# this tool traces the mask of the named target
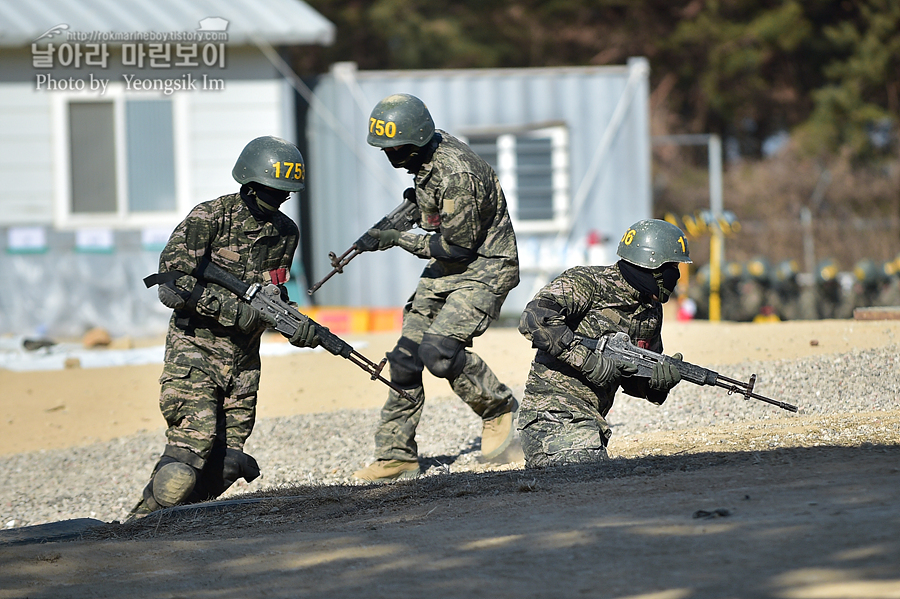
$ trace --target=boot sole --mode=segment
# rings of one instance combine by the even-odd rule
[[[366,482],[393,482],[399,480],[409,480],[418,478],[421,474],[421,470],[418,466],[416,469],[403,471],[395,475],[371,479],[353,476],[354,479]]]

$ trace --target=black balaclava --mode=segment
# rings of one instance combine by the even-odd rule
[[[409,173],[414,174],[420,169],[422,165],[430,160],[440,140],[439,134],[435,133],[431,140],[421,148],[412,144],[406,144],[392,148],[391,151],[384,151],[388,158],[394,168],[406,168]]]
[[[649,269],[632,264],[624,260],[618,260],[618,266],[625,280],[638,291],[649,296],[656,296],[662,304],[667,301],[674,290],[680,276],[680,272],[676,263],[669,262],[656,269]]]
[[[270,188],[254,182],[241,186],[240,194],[245,204],[248,208],[253,216],[258,220],[267,221],[271,216],[277,212],[281,204],[289,199],[290,192]]]
[[[248,192],[244,198],[249,207],[251,204],[264,214],[272,214],[278,211],[279,207],[290,198],[290,192],[288,191],[271,188],[255,182],[251,182],[242,188],[242,196],[245,196],[244,188],[249,188]]]

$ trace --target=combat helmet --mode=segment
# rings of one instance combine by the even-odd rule
[[[662,220],[652,219],[640,221],[630,226],[618,244],[617,255],[627,262],[642,267],[650,269],[656,269],[667,263],[673,262],[684,263],[692,263],[686,238],[683,232],[679,227]]]
[[[837,264],[832,258],[827,258],[822,260],[818,263],[816,273],[815,272],[816,283],[821,285],[822,284],[829,283],[836,280],[839,273],[839,269]]]
[[[368,123],[367,143],[372,146],[380,148],[390,148],[409,144],[419,147],[425,146],[431,139],[435,132],[435,125],[428,109],[422,100],[409,94],[399,93],[388,96],[381,100],[372,110]]]
[[[877,265],[872,259],[867,258],[863,258],[854,265],[853,273],[858,282],[867,287],[872,287],[876,286],[882,282],[886,276],[885,270]]]
[[[799,272],[799,266],[796,260],[790,259],[786,259],[779,262],[777,266],[770,272],[770,284],[779,289],[785,289],[797,284],[797,279]]]
[[[770,277],[770,272],[771,268],[768,260],[764,257],[756,257],[747,262],[744,271],[746,276],[761,283],[767,283]]]
[[[295,192],[305,189],[305,178],[306,170],[303,158],[298,148],[286,140],[271,136],[263,136],[250,141],[244,148],[237,160],[232,172],[233,178],[242,185],[253,182],[282,191]]]

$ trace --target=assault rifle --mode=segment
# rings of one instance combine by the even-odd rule
[[[335,274],[343,273],[343,267],[359,254],[368,251],[373,251],[378,248],[378,240],[365,233],[348,249],[338,257],[334,252],[329,252],[329,257],[333,269],[323,279],[316,283],[307,291],[311,295],[316,291]],[[415,201],[407,198],[397,207],[372,227],[381,230],[395,229],[402,232],[410,230],[417,225],[420,217],[420,211]]]
[[[332,354],[349,360],[370,374],[372,380],[378,380],[392,388],[400,395],[413,402],[412,397],[400,387],[380,375],[387,361],[386,357],[376,364],[352,348],[349,344],[326,328],[309,318],[281,299],[281,292],[277,285],[271,284],[262,285],[258,283],[249,284],[208,260],[204,260],[197,269],[196,275],[203,280],[217,284],[230,291],[259,311],[264,313],[274,320],[274,329],[290,338],[303,322],[310,321],[314,326],[321,345]]]
[[[721,387],[728,390],[728,394],[739,393],[746,399],[754,398],[792,412],[798,412],[797,406],[782,402],[754,393],[753,389],[756,381],[756,374],[752,374],[747,383],[722,376],[714,371],[633,345],[628,335],[622,331],[603,336],[599,339],[576,337],[581,344],[609,359],[627,362],[636,366],[638,370],[634,376],[650,377],[655,363],[669,363],[675,366],[683,379],[701,386],[708,385]]]

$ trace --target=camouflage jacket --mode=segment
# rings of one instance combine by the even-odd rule
[[[438,291],[451,291],[465,286],[465,282],[476,281],[487,286],[493,294],[504,295],[519,283],[519,267],[516,240],[503,191],[493,169],[467,145],[444,131],[437,130],[440,140],[430,161],[424,164],[414,176],[416,200],[422,214],[422,228],[436,233],[424,235],[404,231],[398,245],[417,256],[431,260],[424,276],[442,279]]]
[[[605,417],[619,384],[603,387],[592,384],[579,371],[591,350],[575,340],[575,335],[595,339],[612,332],[627,332],[635,344],[662,353],[661,327],[662,323],[662,304],[639,293],[623,277],[617,265],[605,266],[581,266],[568,269],[542,289],[526,307],[518,329],[537,349],[528,384],[534,395],[551,397],[560,393],[572,395],[590,403]],[[647,398],[647,379],[633,377],[619,381],[624,391],[631,395]],[[533,401],[541,402],[540,397],[532,397]]]
[[[297,225],[282,213],[276,212],[270,221],[256,221],[239,193],[234,193],[197,205],[175,229],[160,256],[159,272],[181,271],[189,274],[175,280],[176,287],[197,297],[195,309],[174,310],[167,333],[165,363],[202,369],[222,388],[234,382],[236,393],[255,392],[259,379],[259,344],[264,328],[245,334],[236,327],[239,299],[232,293],[217,285],[200,282],[192,275],[202,258],[208,258],[222,268],[248,283],[284,283],[287,279],[299,236]]]

